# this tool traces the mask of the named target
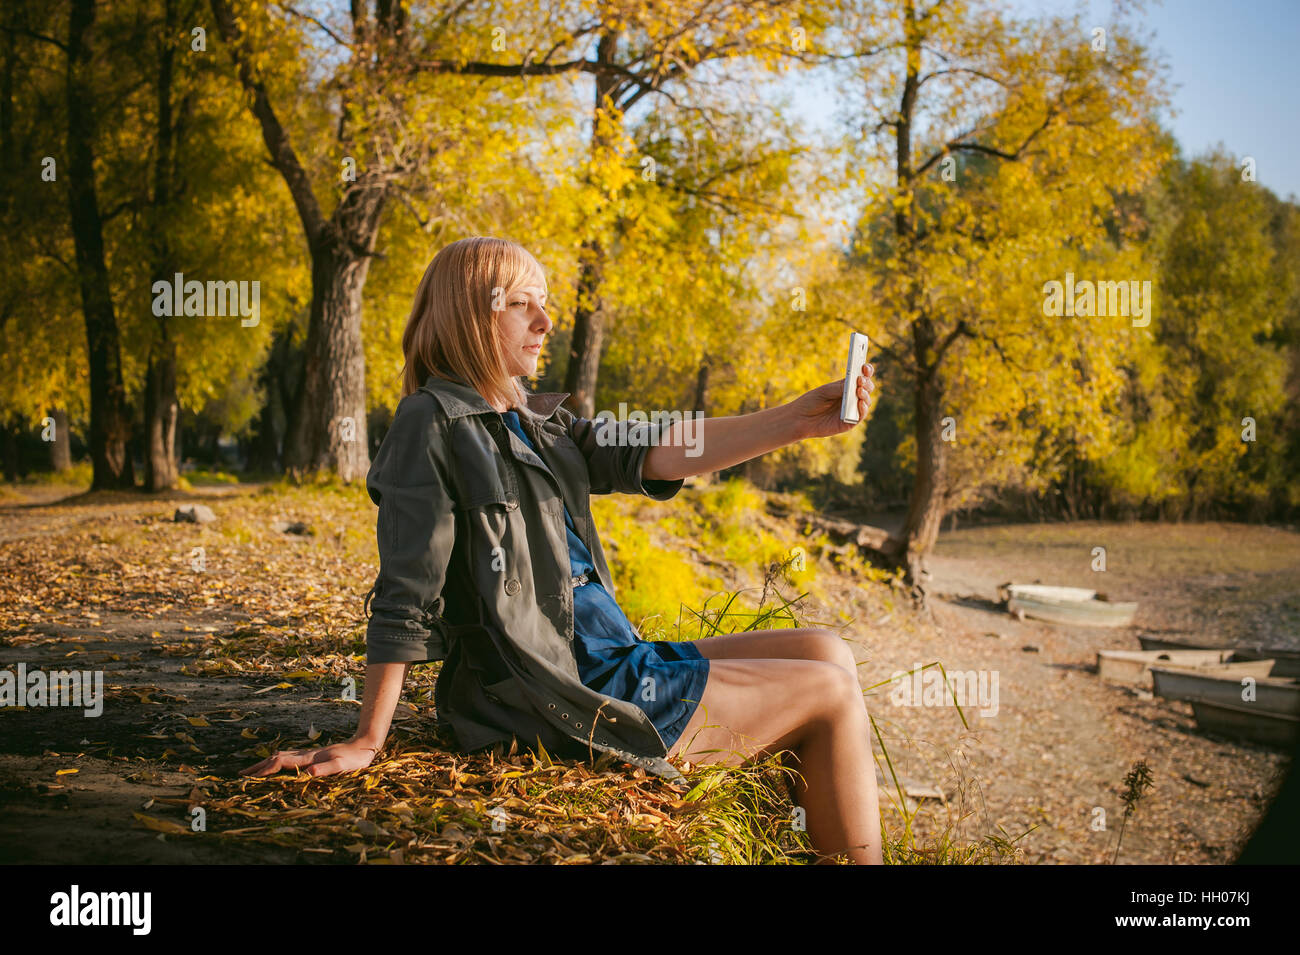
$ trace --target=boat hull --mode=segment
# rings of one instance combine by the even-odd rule
[[[1116,628],[1130,625],[1136,613],[1138,605],[1134,602],[1111,602],[1094,599],[1082,600],[1057,599],[1047,596],[1019,593],[1013,590],[1007,602],[1008,611],[1019,618],[1027,617],[1050,623],[1074,626]]]
[[[1187,668],[1151,666],[1155,694],[1165,699],[1207,702],[1235,707],[1244,706],[1254,710],[1300,717],[1300,685],[1294,681],[1264,675],[1273,662],[1265,660],[1223,664],[1215,667]],[[1254,679],[1254,700],[1242,700],[1244,688],[1242,681],[1246,676]]]
[[[1283,713],[1274,713],[1250,708],[1255,704],[1243,703],[1236,705],[1194,699],[1191,703],[1197,723],[1198,729],[1233,738],[1242,739],[1274,746],[1293,747],[1300,739],[1300,716]]]

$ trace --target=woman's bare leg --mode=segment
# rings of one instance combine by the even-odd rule
[[[879,807],[866,709],[857,676],[840,664],[822,660],[711,658],[710,675],[701,701],[679,740],[668,751],[669,758],[681,755],[694,762],[736,765],[786,749],[793,750],[802,779],[795,784],[797,804],[805,810],[809,839],[824,856],[843,852],[857,863],[881,863]]]
[[[849,642],[835,631],[823,628],[787,628],[780,629],[739,632],[698,639],[692,642],[705,657],[712,659],[791,659],[816,660],[836,664],[856,675],[858,665]],[[791,791],[797,805],[803,805],[796,791]]]
[[[750,631],[697,639],[691,642],[706,657],[712,659],[793,659],[816,660],[835,663],[856,674],[857,664],[849,643],[834,631],[818,628],[798,628]]]

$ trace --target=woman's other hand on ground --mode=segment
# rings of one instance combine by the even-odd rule
[[[241,771],[239,775],[268,776],[285,769],[305,768],[310,776],[323,776],[365,768],[373,761],[378,748],[367,746],[354,740],[313,750],[289,750],[277,752],[255,765]]]
[[[840,417],[844,378],[828,383],[807,392],[791,403],[800,424],[801,438],[828,437],[846,432],[865,419],[870,403],[870,396],[875,387],[873,379],[874,367],[868,362],[862,366],[862,372],[858,377],[857,389],[859,420],[855,422],[843,422]]]

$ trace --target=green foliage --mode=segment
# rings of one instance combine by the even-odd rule
[[[656,633],[662,631],[665,621],[676,619],[680,606],[697,603],[711,582],[699,576],[690,560],[677,551],[657,546],[649,530],[611,499],[592,499],[592,511],[614,579],[619,603],[629,619],[643,628]]]
[[[1219,152],[1190,162],[1178,161],[1169,166],[1159,187],[1147,199],[1152,219],[1151,240],[1160,262],[1159,285],[1164,302],[1158,320],[1146,332],[1147,344],[1130,365],[1116,453],[1097,462],[1096,471],[1116,502],[1127,507],[1160,505],[1174,512],[1199,512],[1215,502],[1262,510],[1275,490],[1288,483],[1283,463],[1288,434],[1295,429],[1286,414],[1285,382],[1295,354],[1280,346],[1288,323],[1294,321],[1294,272],[1278,269],[1279,251],[1267,193],[1243,179],[1233,160]],[[1244,440],[1249,418],[1254,421],[1255,441]]]

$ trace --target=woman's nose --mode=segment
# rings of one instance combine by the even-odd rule
[[[553,323],[548,314],[539,308],[537,308],[538,317],[543,325],[541,333],[546,334],[550,332],[553,326]]]

